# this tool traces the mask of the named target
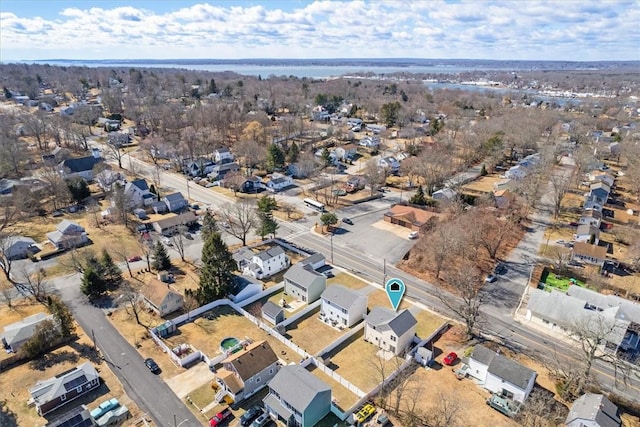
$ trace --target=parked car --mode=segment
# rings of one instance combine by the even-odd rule
[[[496,274],[504,274],[507,272],[507,268],[505,264],[503,263],[498,263],[495,267],[493,273]]]
[[[210,426],[215,427],[220,425],[224,422],[232,417],[233,415],[230,409],[228,408],[227,408],[217,414],[213,417],[211,418],[209,422]]]
[[[416,231],[412,231],[408,236],[409,239],[412,240],[417,239],[419,237],[419,233]]]
[[[55,217],[59,217],[64,215],[64,214],[62,210],[56,210],[52,212],[52,216]]]
[[[448,355],[443,358],[443,363],[448,366],[450,366],[454,364],[458,358],[457,354],[454,352],[450,352]]]
[[[485,279],[485,282],[488,283],[492,283],[496,281],[497,280],[497,276],[495,274],[491,273],[492,274],[487,275]]]
[[[126,260],[130,263],[140,261],[142,260],[141,256],[137,255],[131,257]]]
[[[167,246],[173,246],[173,242],[169,238],[165,237],[162,240],[162,242]]]
[[[353,225],[353,223],[351,219],[347,218],[343,218],[342,221],[343,222],[349,225]]]
[[[264,413],[261,415],[256,419],[255,419],[251,425],[251,427],[262,427],[269,423],[271,419],[270,418],[268,413]]]
[[[325,277],[330,278],[334,277],[333,271],[329,269],[322,272],[322,273]]]
[[[374,414],[376,410],[374,406],[370,403],[366,403],[363,407],[354,414],[354,417],[357,422],[362,423],[367,420],[370,416]]]
[[[149,370],[153,373],[156,374],[160,372],[160,369],[156,362],[151,358],[148,358],[144,360],[144,363]]]
[[[376,421],[376,425],[382,427],[386,427],[391,425],[391,423],[389,419],[386,415],[382,414],[380,415],[379,415]]]
[[[240,418],[240,424],[243,426],[249,426],[252,422],[252,421],[263,413],[263,412],[262,408],[258,405],[257,405],[250,407]]]

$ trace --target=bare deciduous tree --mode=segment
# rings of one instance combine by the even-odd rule
[[[558,171],[554,172],[550,178],[551,189],[552,207],[553,215],[554,219],[557,219],[562,207],[562,203],[569,189],[570,185],[570,179],[564,171]]]
[[[222,220],[228,224],[227,231],[232,235],[242,241],[242,245],[246,247],[246,242],[247,236],[256,223],[256,210],[254,201],[244,199],[238,201],[235,203],[228,203],[222,206],[220,212]]]
[[[178,253],[182,261],[185,262],[186,238],[185,236],[189,229],[184,225],[179,225],[177,232],[172,235],[170,239],[173,244],[172,248]]]

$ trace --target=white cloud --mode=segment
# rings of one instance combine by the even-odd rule
[[[340,57],[406,57],[591,60],[640,59],[640,34],[636,23],[640,21],[640,8],[635,1],[501,1],[474,1],[461,2],[429,1],[402,2],[360,1],[347,2],[317,1],[289,10],[274,9],[269,2],[251,6],[239,1],[236,6],[226,7],[203,3],[162,13],[130,6],[111,8],[61,8],[58,19],[48,20],[36,16],[18,16],[10,11],[0,13],[0,56],[3,60],[65,57],[83,59],[106,58],[155,58]]]

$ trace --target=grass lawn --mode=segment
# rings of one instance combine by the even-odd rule
[[[391,304],[387,295],[383,290],[377,290],[369,294],[368,299],[368,306],[369,310],[373,309],[373,308],[378,306],[385,307],[392,309]],[[410,304],[404,300],[403,300],[398,308],[398,310],[406,309],[410,307]]]
[[[582,281],[574,279],[574,281],[570,280],[573,278],[556,276],[554,273],[549,273],[544,283],[549,286],[557,289],[563,291],[567,291],[571,284],[576,284],[582,287],[586,284]]]
[[[494,184],[502,179],[496,174],[492,175],[488,175],[479,177],[473,181],[466,184],[462,187],[462,191],[467,190],[485,193],[489,193],[493,191],[494,187]]]
[[[307,370],[312,373],[318,378],[330,386],[332,390],[332,398],[339,408],[343,411],[348,410],[358,399],[356,395],[352,393],[345,387],[328,375],[323,372],[311,363],[307,366]]]
[[[445,319],[442,318],[425,310],[421,310],[418,314],[413,314],[418,323],[416,329],[416,334],[421,338],[426,338],[445,322]]]
[[[210,383],[206,383],[192,391],[188,395],[191,400],[197,407],[201,409],[205,407],[210,404],[214,400],[215,396],[215,392],[212,387]]]
[[[374,388],[381,380],[379,369],[381,362],[377,355],[379,348],[373,344],[365,342],[363,338],[364,330],[331,352],[330,356],[330,360],[327,365],[337,373],[365,392]],[[384,362],[389,372],[394,369],[395,361],[399,361],[398,365],[402,362],[396,357]]]
[[[318,319],[319,308],[301,320],[293,324],[288,326],[286,337],[302,348],[310,354],[316,354],[321,350],[347,332],[342,332],[326,324]]]
[[[369,285],[368,283],[351,274],[345,272],[341,272],[332,277],[327,280],[327,285],[340,284],[348,288],[356,290],[361,289]]]

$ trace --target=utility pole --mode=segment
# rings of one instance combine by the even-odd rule
[[[333,230],[330,235],[331,253],[331,263],[334,264],[334,259],[333,252],[334,254],[333,247]]]
[[[93,344],[94,348],[94,352],[95,351],[97,350],[97,346],[95,336],[94,330],[92,329],[91,331]]]

